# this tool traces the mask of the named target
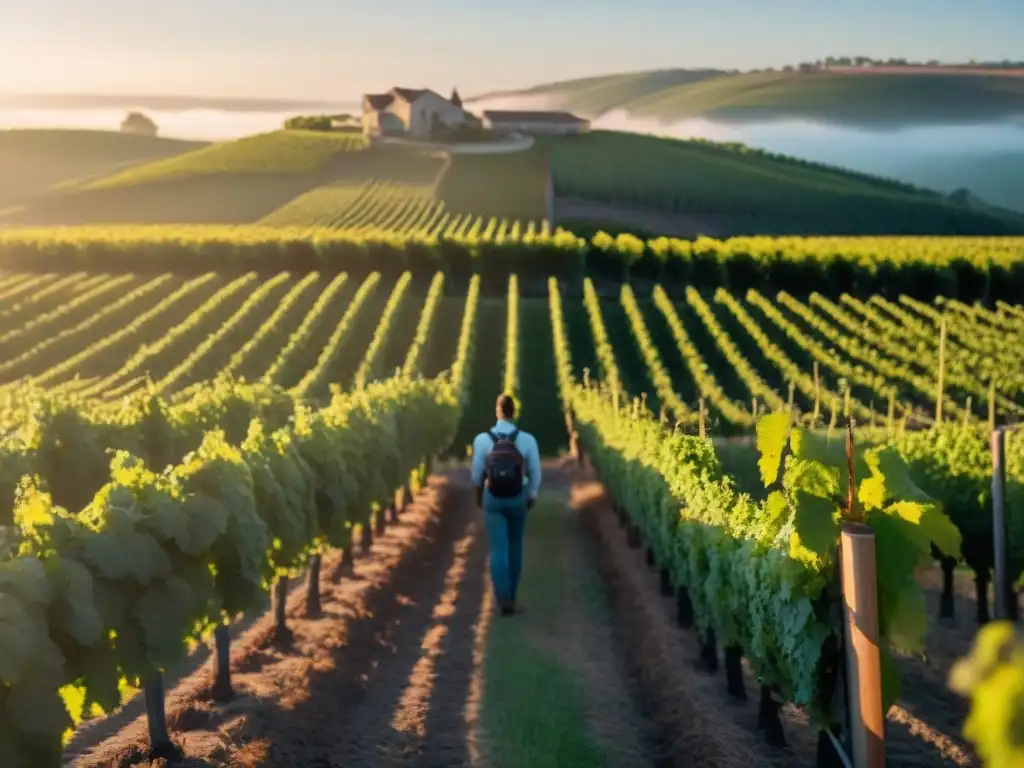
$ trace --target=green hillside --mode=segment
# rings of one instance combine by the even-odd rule
[[[938,193],[902,183],[737,146],[597,130],[585,136],[547,141],[556,197],[555,218],[557,224],[582,231],[604,226],[643,232],[687,237],[762,234],[1006,234],[1021,232],[1021,221],[956,202]]]
[[[800,118],[860,125],[933,123],[964,123],[1000,119],[1024,112],[1024,78],[1010,75],[910,72],[890,73],[817,71],[813,72],[763,72],[734,74],[709,70],[667,70],[615,75],[542,85],[522,91],[504,93],[500,96],[547,96],[552,107],[565,108],[591,117],[622,108],[637,117],[677,120],[699,117],[738,122],[785,118]]]
[[[339,153],[366,149],[366,140],[360,135],[305,131],[277,131],[207,146],[201,149],[164,160],[136,167],[96,181],[89,185],[89,189],[108,189],[201,175],[247,173],[300,173],[321,168]]]
[[[57,186],[70,187],[101,175],[113,173],[124,167],[169,157],[202,147],[204,143],[152,137],[109,131],[79,130],[19,130],[0,130],[0,209],[19,204]]]
[[[52,190],[0,215],[0,224],[8,227],[107,224],[263,224],[268,226],[354,228],[405,233],[420,231],[437,236],[477,236],[492,226],[503,232],[519,222],[521,227],[564,226],[584,234],[599,229],[681,237],[752,235],[994,235],[1022,233],[1022,221],[987,206],[890,180],[732,145],[597,130],[587,135],[539,138],[534,147],[521,153],[451,154],[443,149],[390,144],[370,146],[361,135],[302,131],[279,131],[206,146],[131,167],[64,189]]]
[[[972,153],[968,147],[963,153],[945,153],[942,163],[921,159],[909,159],[899,164],[892,170],[902,177],[941,191],[951,192],[965,188],[992,204],[1024,212],[1024,156],[1024,150],[980,154]]]
[[[104,223],[252,223],[307,191],[330,180],[351,157],[366,149],[366,141],[359,135],[296,131],[280,131],[209,145],[93,179],[89,184],[66,190],[57,190],[0,219],[7,226],[43,226]]]

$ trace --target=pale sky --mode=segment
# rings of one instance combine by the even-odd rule
[[[747,68],[782,65],[836,54],[952,60],[1024,58],[1024,0],[609,0],[318,0],[0,0],[0,93],[157,94],[351,100],[365,91],[388,89],[391,85],[428,86],[445,93],[455,83],[464,95],[595,74],[666,67]]]

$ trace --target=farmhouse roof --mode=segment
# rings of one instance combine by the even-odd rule
[[[586,121],[568,112],[560,111],[520,111],[484,110],[482,115],[492,123],[525,123],[576,124],[587,122]]]
[[[428,89],[413,89],[398,87],[394,87],[390,92],[395,95],[395,97],[400,98],[408,102],[414,102],[430,90]]]
[[[413,103],[425,94],[432,93],[442,99],[442,97],[429,89],[416,89],[400,87],[393,87],[389,92],[380,94],[364,94],[364,102],[371,109],[376,111],[387,109],[396,99],[404,101],[408,103]],[[460,103],[455,106],[461,106]]]
[[[395,97],[392,93],[385,93],[383,94],[365,94],[364,99],[372,109],[377,110],[386,109],[393,101]]]

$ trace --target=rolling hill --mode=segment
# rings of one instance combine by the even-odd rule
[[[36,197],[0,218],[7,227],[112,224],[199,223],[372,229],[379,232],[482,233],[490,228],[562,226],[585,233],[599,229],[681,237],[755,235],[1001,235],[1024,233],[1022,222],[968,196],[953,197],[895,181],[732,145],[599,130],[588,135],[539,138],[531,150],[508,154],[468,154],[397,144],[371,145],[359,134],[306,131],[278,131],[206,146],[130,167]]]
[[[908,125],[932,123],[963,124],[996,120],[1024,114],[1024,77],[1014,69],[1003,73],[915,70],[833,70],[806,72],[765,71],[734,74],[717,70],[667,70],[609,75],[539,85],[529,89],[486,94],[467,101],[471,103],[488,100],[524,98],[542,100],[552,108],[568,109],[590,118],[620,109],[634,116],[670,121],[701,117],[726,122],[747,122],[790,118],[864,126]]]
[[[80,130],[0,130],[0,210],[25,201],[59,186],[67,188],[86,183],[97,176],[112,173],[123,167],[168,157],[201,148],[203,143],[106,131]]]
[[[120,171],[92,179],[89,183],[51,192],[1,219],[7,225],[42,226],[101,223],[163,223],[192,222],[243,223],[255,221],[310,189],[327,182],[349,155],[356,155],[367,146],[361,136],[300,131],[280,131],[207,145],[148,163],[136,163]]]

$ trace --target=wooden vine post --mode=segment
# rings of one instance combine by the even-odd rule
[[[703,398],[699,398],[699,436],[703,439],[707,437],[706,418],[705,403]]]
[[[1007,530],[1005,512],[1005,432],[1002,428],[992,432],[991,443],[993,467],[992,486],[995,601],[995,618],[1004,620],[1012,618],[1011,591],[1008,575],[1007,548]]]
[[[163,673],[158,673],[144,683],[144,699],[151,756],[155,758],[173,758],[177,756],[178,750],[170,738],[167,726],[164,691]]]
[[[846,515],[841,527],[841,543],[840,560],[845,621],[844,632],[850,719],[850,738],[852,750],[852,764],[854,768],[884,768],[886,761],[885,753],[884,712],[882,703],[881,660],[879,637],[876,549],[874,531],[866,524],[856,506],[854,466],[853,418],[848,421],[846,443],[849,482]]]
[[[230,701],[233,697],[233,688],[231,679],[230,660],[230,632],[228,624],[222,621],[216,628],[214,632],[214,641],[213,676],[211,688],[211,695],[214,701],[221,702]]]
[[[820,407],[821,403],[820,396],[820,380],[819,363],[816,359],[813,363],[814,395],[814,406],[812,422],[816,426],[820,417]]]
[[[994,376],[990,383],[988,398],[988,424],[990,432],[994,431],[996,428],[996,392],[995,379]]]
[[[935,418],[936,424],[941,424],[943,420],[943,412],[944,390],[947,327],[945,317],[942,321],[940,331],[939,354],[937,392]]]

